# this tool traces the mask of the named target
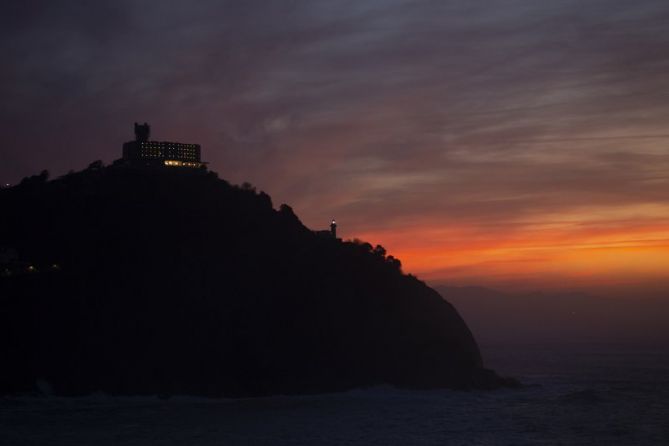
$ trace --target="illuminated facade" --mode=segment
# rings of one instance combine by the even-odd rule
[[[201,161],[201,150],[200,145],[161,141],[153,141],[149,140],[150,132],[150,127],[147,123],[141,124],[135,123],[135,141],[126,142],[123,146],[123,160],[130,163],[151,166],[181,167],[192,168],[201,168],[207,164]]]

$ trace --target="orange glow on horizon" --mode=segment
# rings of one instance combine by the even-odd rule
[[[434,226],[427,222],[399,229],[389,229],[361,234],[360,239],[381,244],[393,255],[402,261],[404,271],[434,283],[448,283],[460,285],[516,286],[524,284],[531,287],[555,287],[611,285],[648,281],[666,280],[669,276],[669,224],[662,219],[631,221],[584,220],[582,215],[562,216],[561,221],[552,221],[495,227],[458,226],[454,225]]]

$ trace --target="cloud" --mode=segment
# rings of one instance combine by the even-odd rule
[[[276,202],[290,202],[306,223],[317,228],[336,215],[344,235],[401,233],[418,237],[436,227],[469,227],[468,237],[490,240],[527,230],[526,221],[552,220],[555,215],[580,215],[584,224],[599,220],[594,209],[620,213],[666,203],[669,161],[666,132],[669,55],[669,5],[660,0],[611,0],[538,2],[529,0],[467,2],[463,0],[321,1],[168,1],[125,0],[107,3],[70,0],[57,3],[42,1],[13,2],[0,20],[0,55],[7,68],[1,72],[3,160],[0,177],[11,182],[46,167],[60,173],[98,158],[110,160],[118,156],[121,143],[131,136],[132,121],[151,121],[156,138],[200,142],[210,166],[234,182],[250,181],[271,193]],[[640,220],[669,219],[669,214],[635,213]],[[400,254],[410,248],[393,243]]]

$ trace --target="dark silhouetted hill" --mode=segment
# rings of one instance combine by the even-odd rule
[[[381,384],[414,387],[493,388],[503,383],[493,372],[484,369],[476,342],[455,309],[421,281],[401,273],[399,261],[363,242],[346,242],[307,230],[287,205],[275,210],[269,196],[248,186],[234,187],[213,173],[172,170],[138,170],[94,163],[87,169],[48,182],[46,173],[26,179],[18,186],[0,191],[0,247],[18,254],[18,259],[7,260],[0,284],[0,342],[3,357],[1,392],[31,391],[37,382],[48,383],[55,393],[69,395],[100,391],[116,394],[185,394],[240,396],[331,391]]]

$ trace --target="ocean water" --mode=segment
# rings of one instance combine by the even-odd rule
[[[598,345],[573,346],[485,346],[483,351],[488,365],[504,374],[518,377],[526,387],[489,392],[429,391],[413,391],[384,388],[365,389],[336,394],[304,396],[283,396],[253,399],[215,399],[176,397],[166,400],[149,397],[114,397],[99,395],[73,399],[50,397],[16,397],[0,399],[0,445],[322,445],[669,445],[669,348]]]

